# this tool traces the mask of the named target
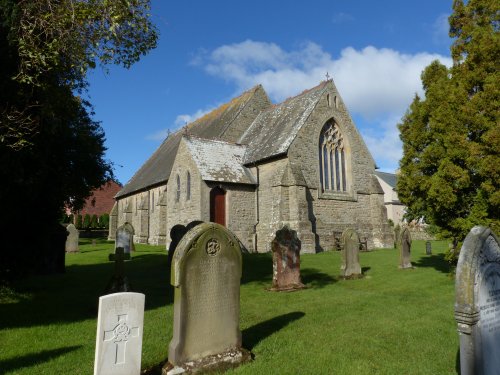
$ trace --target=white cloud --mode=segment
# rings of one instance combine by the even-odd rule
[[[432,34],[434,43],[439,45],[448,44],[450,43],[449,30],[449,23],[448,19],[450,15],[448,14],[441,14],[434,22],[432,26]]]
[[[192,114],[182,114],[177,116],[172,127],[166,128],[146,136],[146,140],[159,141],[163,141],[167,136],[170,132],[175,131],[201,117],[215,109],[217,107],[209,107],[211,108],[200,109]]]
[[[305,43],[299,49],[288,51],[273,43],[246,40],[240,43],[222,46],[197,58],[193,63],[204,68],[207,73],[236,85],[236,94],[257,84],[261,83],[273,101],[279,102],[316,85],[325,78],[325,74],[329,72],[350,112],[362,120],[371,121],[372,129],[363,129],[363,136],[378,165],[385,170],[396,169],[401,155],[401,144],[396,126],[416,93],[423,96],[420,75],[424,68],[436,59],[449,67],[453,62],[446,56],[424,52],[413,54],[404,54],[393,49],[368,46],[359,50],[349,47],[342,50],[338,58],[334,58],[319,45],[312,42]]]
[[[331,21],[335,24],[340,24],[347,23],[353,21],[354,21],[354,17],[350,14],[342,12],[338,12],[333,16],[333,20]]]

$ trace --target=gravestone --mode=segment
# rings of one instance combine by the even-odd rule
[[[276,232],[276,236],[272,242],[273,264],[273,279],[270,291],[290,291],[299,290],[305,288],[304,284],[302,284],[300,274],[300,256],[301,242],[297,236],[297,232],[286,226]]]
[[[476,226],[470,232],[465,239],[460,253],[456,273],[456,288],[455,318],[457,322],[460,341],[460,363],[462,375],[498,375],[500,371],[500,357],[499,353],[500,343],[500,249],[498,239],[490,229],[482,226]]]
[[[175,287],[173,337],[169,346],[168,362],[163,369],[162,374],[175,374],[181,371],[214,370],[235,366],[250,359],[250,354],[241,347],[241,333],[239,327],[240,303],[240,281],[242,269],[242,256],[237,238],[221,225],[213,223],[204,223],[196,226],[185,234],[175,250],[172,264],[171,283]]]
[[[432,255],[432,248],[431,243],[430,241],[426,241],[426,255]]]
[[[134,230],[132,225],[126,222],[122,226],[118,227],[116,233],[115,250],[120,247],[124,249],[124,252],[126,259],[130,259],[130,255],[131,251],[134,251],[134,246],[133,242]]]
[[[409,269],[413,268],[411,261],[411,246],[412,242],[410,232],[406,226],[402,231],[400,237],[400,241],[399,245],[400,251],[400,263],[399,268],[404,269]]]
[[[65,249],[66,252],[70,253],[79,252],[79,248],[78,244],[79,240],[79,232],[73,224],[69,224],[66,228],[66,230],[68,233],[66,240]]]
[[[94,375],[139,375],[141,368],[141,359],[145,295],[140,293],[116,293],[108,295],[99,298],[99,306],[97,330],[94,371]]]
[[[342,234],[341,243],[342,259],[341,272],[341,276],[346,279],[351,279],[360,278],[362,275],[361,269],[359,261],[359,237],[355,230],[351,229],[346,229]]]
[[[114,254],[110,254],[109,257],[110,260],[115,262],[114,273],[108,284],[106,288],[106,294],[116,293],[123,292],[131,292],[131,287],[128,279],[125,275],[124,268],[124,260],[129,259],[125,256],[123,248],[120,247],[116,249]]]
[[[168,250],[168,266],[170,269],[172,262],[173,256],[176,248],[182,238],[187,232],[188,231],[184,225],[180,224],[176,224],[171,228],[170,233],[170,239],[171,239]]]

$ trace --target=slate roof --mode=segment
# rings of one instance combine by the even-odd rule
[[[239,143],[248,145],[244,160],[244,164],[250,164],[287,153],[289,147],[313,110],[324,92],[329,81],[324,81],[319,85],[268,109],[262,112],[243,135],[238,142]]]
[[[134,193],[166,182],[170,176],[171,170],[182,136],[187,129],[187,134],[208,139],[219,139],[224,137],[224,133],[231,124],[235,121],[242,110],[257,90],[262,89],[261,85],[258,85],[202,117],[189,124],[185,127],[169,135],[153,154],[142,166],[115,197],[117,198],[129,195]]]
[[[394,189],[396,188],[397,180],[397,175],[395,174],[388,173],[386,172],[376,171],[373,173],[385,182],[392,188]]]
[[[185,137],[183,138],[192,157],[198,168],[203,180],[210,181],[250,184],[256,184],[256,181],[249,169],[243,166],[243,157],[246,150],[246,146],[239,145],[218,140],[209,140],[191,137]]]

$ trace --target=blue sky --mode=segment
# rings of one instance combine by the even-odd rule
[[[357,126],[381,170],[392,172],[397,168],[402,151],[396,126],[416,93],[421,93],[420,72],[435,58],[450,66],[447,17],[451,12],[452,0],[386,0],[372,1],[350,0],[268,1],[254,0],[245,2],[220,0],[206,1],[152,0],[153,22],[159,27],[160,35],[158,46],[130,69],[111,67],[106,75],[100,68],[89,75],[89,96],[95,110],[95,119],[101,122],[106,134],[107,158],[115,164],[116,178],[125,184],[161,143],[169,130],[173,131],[222,104],[260,82],[273,102],[279,102],[317,84],[324,79],[327,72],[333,79]]]

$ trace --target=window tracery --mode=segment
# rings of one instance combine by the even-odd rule
[[[319,164],[321,188],[323,192],[327,191],[342,192],[347,192],[346,160],[345,162],[346,155],[345,144],[341,131],[335,121],[330,120],[324,126],[320,135],[319,148]]]

